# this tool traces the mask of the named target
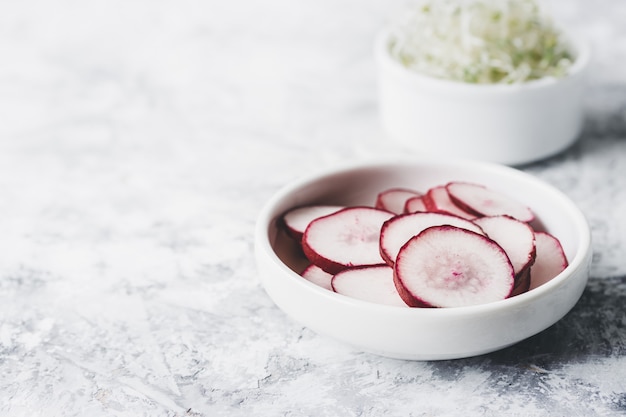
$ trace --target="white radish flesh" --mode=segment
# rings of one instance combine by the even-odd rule
[[[428,227],[442,225],[450,225],[467,229],[480,234],[484,234],[481,228],[473,222],[450,214],[433,212],[417,212],[408,214],[398,215],[390,219],[384,223],[381,230],[380,243],[380,247],[381,255],[387,264],[393,266],[397,255],[400,249],[409,239]]]
[[[464,210],[477,215],[478,217],[483,216],[507,215],[524,222],[531,222],[534,218],[534,214],[528,207],[502,193],[490,189],[482,185],[464,182],[450,182],[445,187],[452,201]]]
[[[326,272],[314,264],[308,265],[301,274],[302,277],[315,284],[321,287],[332,291],[332,287],[331,283],[333,275]]]
[[[554,236],[545,232],[535,232],[537,254],[535,262],[531,269],[530,290],[536,288],[546,283],[563,271],[568,265],[568,261],[559,240]]]
[[[304,206],[292,209],[285,213],[282,219],[287,231],[292,237],[298,241],[300,241],[306,228],[311,221],[315,219],[335,212],[345,207],[342,206],[329,205],[314,205],[310,206]]]
[[[424,230],[418,235],[410,239],[402,248],[398,254],[394,268],[394,280],[401,297],[408,305],[418,307],[458,307],[482,304],[505,299],[510,295],[514,284],[514,275],[513,268],[504,250],[492,240],[482,235],[463,229],[452,226],[435,226]]]
[[[390,188],[378,194],[375,203],[375,208],[385,210],[397,214],[403,213],[406,201],[412,197],[421,196],[421,193],[414,190],[403,188]]]
[[[481,227],[484,232],[504,249],[513,265],[515,274],[517,275],[534,262],[536,250],[535,247],[535,235],[533,230],[527,223],[520,221],[508,216],[487,216],[475,220],[474,223]]]
[[[404,213],[426,212],[428,210],[424,202],[424,196],[417,196],[409,199],[405,202]]]
[[[344,270],[335,275],[332,279],[332,288],[338,293],[361,300],[381,304],[408,307],[399,295],[394,284],[393,275],[393,269],[386,265],[377,265],[375,266],[355,267]]]
[[[383,263],[379,250],[379,243],[380,231],[383,223],[395,214],[370,207],[348,207],[332,214],[313,220],[306,229],[302,239],[303,252],[310,262],[318,266],[328,273],[335,274],[349,267],[363,265],[373,265]]]
[[[446,186],[437,186],[428,190],[423,199],[425,205],[429,212],[443,212],[451,214],[470,220],[474,220],[477,216],[461,208],[452,201],[445,187]]]

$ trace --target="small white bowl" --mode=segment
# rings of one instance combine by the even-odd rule
[[[414,151],[438,155],[462,157],[511,165],[527,163],[554,155],[572,145],[580,134],[583,123],[583,99],[586,71],[589,67],[590,55],[588,44],[580,40],[571,43],[576,59],[568,74],[562,78],[546,78],[513,85],[493,84],[474,84],[444,80],[422,75],[405,67],[391,56],[389,50],[390,35],[388,31],[381,31],[375,42],[375,56],[378,68],[379,105],[382,124],[391,139]]]
[[[516,343],[545,329],[560,319],[576,304],[586,286],[591,260],[590,228],[583,214],[563,193],[530,175],[509,167],[487,163],[452,159],[441,163],[423,159],[415,162],[387,162],[357,165],[329,171],[302,179],[281,189],[262,209],[256,226],[255,249],[260,281],[271,299],[291,318],[316,332],[344,342],[361,350],[389,357],[417,360],[437,360],[473,356],[497,350]],[[377,193],[386,188],[400,186],[424,190],[431,186],[458,179],[477,182],[514,197],[531,207],[545,229],[560,239],[570,264],[562,273],[542,286],[512,298],[487,304],[468,307],[433,309],[386,306],[358,300],[324,289],[308,281],[297,274],[303,267],[303,260],[292,240],[279,227],[277,220],[287,209],[308,204],[337,204],[341,205],[372,204]]]

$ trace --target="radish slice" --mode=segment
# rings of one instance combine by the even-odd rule
[[[409,239],[428,227],[442,225],[450,225],[470,230],[480,234],[484,234],[481,228],[476,224],[470,221],[450,214],[430,212],[418,212],[414,213],[399,215],[393,217],[384,223],[381,229],[380,244],[380,251],[382,257],[388,265],[393,266],[397,255],[400,249]]]
[[[405,202],[404,213],[424,212],[428,211],[424,202],[424,196],[417,196],[409,199]]]
[[[321,287],[332,291],[332,287],[331,282],[333,275],[326,272],[314,264],[308,265],[301,274],[302,277],[315,284]]]
[[[531,280],[531,267],[528,267],[516,275],[515,281],[514,288],[511,294],[511,297],[527,292],[530,288]]]
[[[487,216],[475,220],[474,223],[481,227],[485,233],[505,250],[513,266],[516,276],[521,273],[524,269],[529,268],[535,260],[536,249],[535,246],[535,235],[533,230],[527,223],[520,221],[508,216]]]
[[[568,266],[568,260],[558,239],[554,236],[545,232],[536,232],[535,234],[537,251],[535,264],[531,267],[531,278],[530,289],[536,288],[554,278]]]
[[[394,283],[393,276],[393,269],[386,265],[376,265],[372,266],[356,267],[343,270],[337,274],[332,279],[332,287],[335,292],[358,299],[387,305],[408,307],[399,295]]]
[[[403,213],[406,201],[412,197],[421,196],[421,193],[417,192],[417,191],[404,188],[390,188],[378,194],[375,203],[375,208],[388,211],[397,214]]]
[[[465,219],[472,220],[476,218],[477,216],[461,208],[452,201],[445,186],[437,186],[428,190],[423,199],[425,205],[428,211],[435,212],[443,212],[455,215]]]
[[[394,281],[401,297],[409,306],[442,307],[460,307],[487,303],[504,299],[511,294],[514,283],[514,274],[512,265],[503,249],[492,240],[480,234],[456,227],[445,225],[430,227],[408,241],[399,252],[394,268]]]
[[[300,241],[308,224],[315,219],[335,212],[345,207],[342,206],[327,205],[315,205],[311,206],[305,206],[292,209],[283,215],[282,220],[288,234],[298,241]]]
[[[374,265],[383,263],[379,250],[379,243],[380,231],[383,223],[395,214],[370,207],[348,207],[332,214],[313,220],[305,230],[302,240],[303,252],[310,262],[318,266],[328,273],[335,274],[348,267],[362,265]]]
[[[462,182],[450,182],[445,187],[452,201],[464,210],[477,215],[478,217],[483,216],[507,215],[524,222],[529,222],[534,219],[534,215],[529,208],[517,201],[505,195],[478,184]]]

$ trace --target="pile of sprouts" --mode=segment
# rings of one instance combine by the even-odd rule
[[[442,79],[481,84],[514,84],[547,77],[561,77],[566,74],[574,59],[561,33],[534,0],[422,0],[402,14],[391,30],[390,52],[393,57],[408,68],[422,74]]]

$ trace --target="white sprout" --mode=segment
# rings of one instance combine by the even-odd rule
[[[573,61],[573,56],[566,46],[561,34],[534,0],[421,0],[401,16],[391,30],[390,51],[393,57],[410,69],[434,77],[479,84],[496,83],[512,84],[547,77],[560,77],[566,74]]]

